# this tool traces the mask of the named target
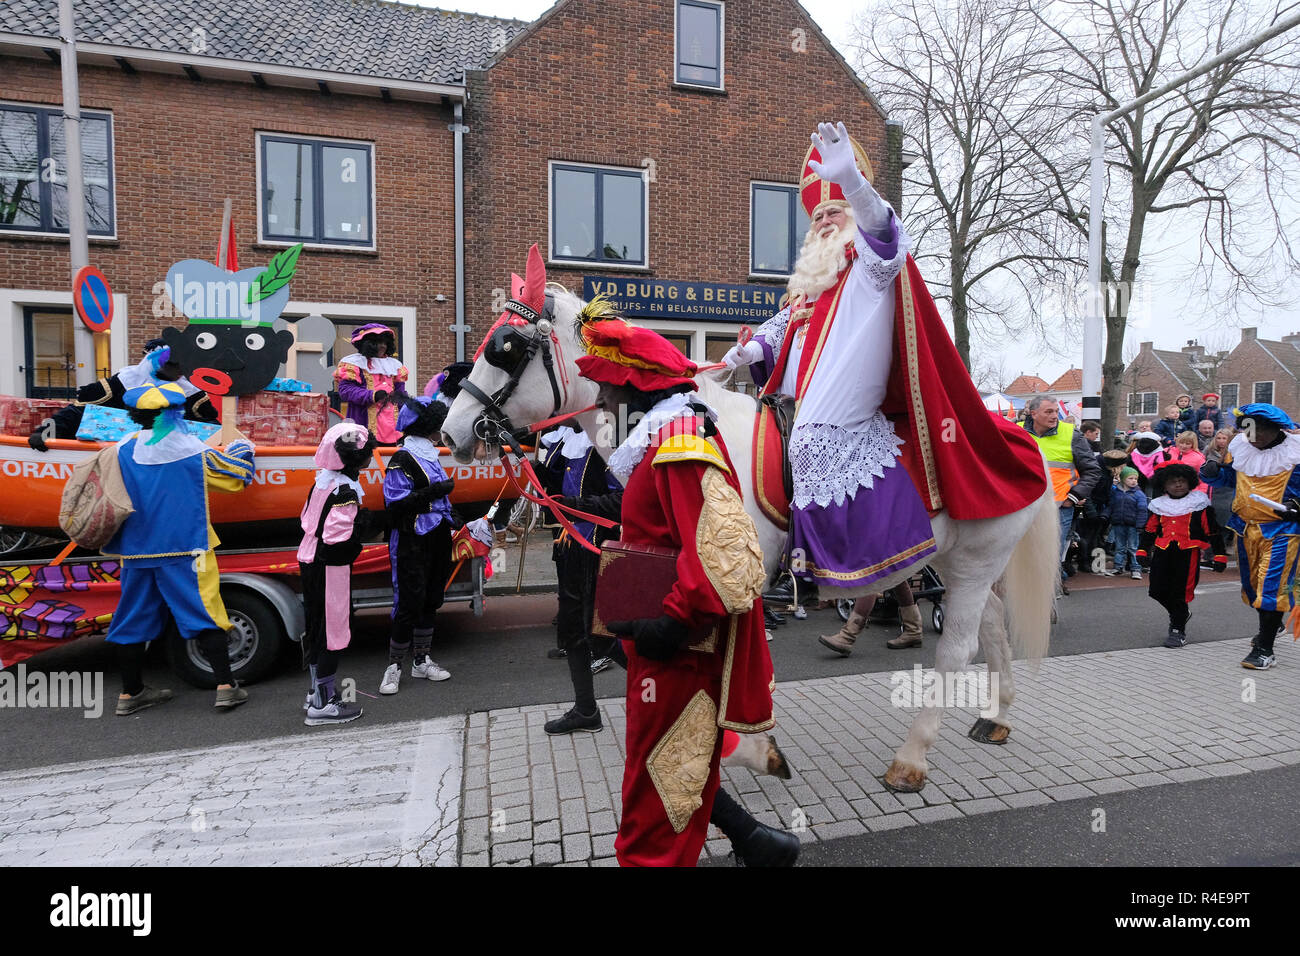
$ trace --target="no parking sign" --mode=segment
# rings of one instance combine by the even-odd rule
[[[76,273],[73,283],[73,296],[75,309],[85,326],[93,332],[103,332],[109,328],[113,315],[114,305],[110,286],[101,271],[92,266],[84,266]]]

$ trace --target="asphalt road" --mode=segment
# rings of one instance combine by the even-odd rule
[[[251,687],[251,702],[230,713],[213,709],[213,693],[189,687],[170,674],[162,653],[151,654],[145,681],[177,691],[174,701],[130,718],[113,717],[113,701],[120,688],[110,647],[92,637],[28,660],[28,670],[104,672],[104,716],[87,720],[78,709],[0,709],[0,767],[11,769],[315,732],[302,724],[301,704],[308,682],[295,646],[286,654],[274,676]],[[484,616],[476,620],[466,606],[457,605],[441,612],[433,657],[452,672],[452,679],[438,684],[411,679],[406,667],[399,695],[378,697],[378,685],[387,661],[387,617],[381,612],[363,612],[338,676],[356,680],[366,724],[397,722],[529,704],[555,703],[557,715],[571,703],[567,664],[544,657],[553,642],[554,595],[491,597]],[[1090,653],[1150,646],[1164,639],[1163,613],[1138,582],[1106,580],[1104,589],[1086,591],[1075,587],[1071,596],[1060,599],[1051,655]],[[835,631],[840,623],[833,610],[813,611],[804,623],[789,618],[770,645],[778,681],[933,666],[936,635],[930,630],[928,602],[922,606],[926,623],[925,645],[918,650],[890,651],[883,644],[898,628],[872,625],[862,636],[852,656],[842,659],[817,644],[816,635]],[[1210,574],[1195,602],[1190,641],[1243,637],[1243,656],[1255,617],[1242,603],[1232,579]],[[597,697],[621,696],[624,672],[614,668],[596,677]],[[1284,662],[1290,641],[1278,640]]]

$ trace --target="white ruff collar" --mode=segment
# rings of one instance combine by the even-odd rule
[[[1231,465],[1237,471],[1250,477],[1267,477],[1276,475],[1300,465],[1300,434],[1287,433],[1283,442],[1276,446],[1263,450],[1255,448],[1243,433],[1235,436],[1229,444],[1228,451],[1232,457]]]
[[[632,472],[641,461],[654,436],[663,426],[689,412],[687,405],[695,397],[693,393],[675,393],[654,405],[631,430],[626,438],[609,458],[608,469],[625,486]],[[716,421],[716,415],[709,409],[708,416]]]
[[[425,437],[413,435],[403,437],[402,447],[416,457],[432,462],[439,462],[440,454],[438,446],[434,445],[431,440]]]
[[[1182,498],[1174,499],[1165,494],[1149,501],[1147,507],[1150,512],[1163,516],[1179,516],[1210,507],[1212,502],[1205,493],[1198,490],[1193,490]]]
[[[128,441],[133,436],[136,440],[132,457],[136,463],[144,465],[158,465],[170,463],[202,453],[211,449],[204,442],[177,426],[159,441],[153,444],[147,444],[153,435],[153,430],[142,430],[129,437],[122,442]]]
[[[345,485],[353,489],[357,495],[359,500],[364,498],[364,491],[359,482],[346,476],[342,472],[326,469],[318,469],[314,483],[316,488],[324,489],[331,493],[337,488]]]
[[[373,374],[379,374],[389,376],[396,376],[403,367],[402,362],[397,358],[388,356],[381,358],[368,359],[359,353],[354,353],[339,360],[339,364],[351,365]]]

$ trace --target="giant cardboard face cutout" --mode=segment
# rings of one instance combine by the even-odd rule
[[[292,331],[273,329],[273,324],[289,301],[288,281],[292,277],[301,245],[275,255],[266,269],[253,268],[231,273],[203,260],[185,260],[170,267],[166,284],[174,305],[190,319],[186,329],[166,328],[161,332],[176,362],[194,385],[213,395],[241,395],[259,392],[274,379],[294,340]]]

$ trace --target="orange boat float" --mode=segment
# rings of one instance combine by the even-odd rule
[[[316,446],[256,445],[256,478],[242,494],[210,494],[211,522],[226,546],[235,547],[246,540],[267,547],[266,535],[280,536],[298,533],[297,521],[318,469],[313,460]],[[62,538],[58,518],[63,490],[75,464],[105,447],[103,443],[56,439],[48,440],[48,453],[30,448],[26,436],[0,435],[0,526],[11,532],[27,532]],[[501,462],[461,464],[442,448],[441,463],[456,484],[449,500],[465,520],[480,516],[495,500],[513,500],[519,495]],[[362,472],[360,481],[365,491],[363,503],[368,510],[383,510],[382,471],[378,464]],[[397,447],[380,447],[375,455],[386,464]]]

